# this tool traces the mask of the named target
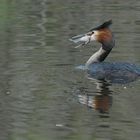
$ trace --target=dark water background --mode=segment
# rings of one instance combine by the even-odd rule
[[[140,140],[140,80],[124,85],[111,84],[104,82],[88,79],[86,73],[77,71],[75,67],[86,62],[90,55],[98,49],[99,44],[95,43],[90,45],[85,48],[75,49],[72,43],[67,40],[72,36],[84,32],[108,19],[113,19],[113,23],[112,30],[114,31],[116,40],[116,46],[106,61],[116,61],[140,64],[140,0],[129,0],[125,1],[117,0],[55,0],[1,0],[0,3],[0,97],[0,140],[133,140]]]

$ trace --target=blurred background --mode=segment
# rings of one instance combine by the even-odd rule
[[[71,43],[68,39],[73,36],[78,34],[83,33],[109,19],[113,19],[112,29],[115,35],[116,42],[116,46],[112,51],[106,61],[128,62],[140,65],[140,0],[129,0],[125,1],[117,0],[58,0],[0,0],[0,97],[0,139],[3,140],[133,140],[139,140],[140,134],[140,107],[139,103],[140,97],[140,80],[125,85],[111,84],[104,81],[91,80],[87,78],[87,74],[82,71],[78,71],[75,67],[86,62],[93,52],[99,49],[99,43],[92,43],[86,47],[75,49],[75,44]]]

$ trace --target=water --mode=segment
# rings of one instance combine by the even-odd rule
[[[140,113],[139,108],[140,92],[140,80],[125,85],[111,84],[104,81],[99,81],[88,78],[86,73],[77,70],[76,67],[81,64],[84,64],[91,54],[98,49],[99,44],[95,43],[89,45],[85,48],[74,48],[74,46],[68,39],[72,36],[84,32],[108,19],[113,19],[114,24],[111,29],[115,32],[116,46],[106,61],[116,61],[140,64],[139,46],[140,42],[140,22],[139,18],[140,4],[138,0],[133,1],[129,0],[127,2],[112,0],[105,1],[89,0],[85,1],[81,0],[77,1],[73,0],[69,1],[59,0],[39,0],[9,1],[1,0],[0,5],[0,59],[0,108],[0,139],[3,140],[89,140],[93,139],[100,140],[139,140],[140,134]]]

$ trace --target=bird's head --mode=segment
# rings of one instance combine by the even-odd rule
[[[86,34],[91,36],[91,41],[95,41],[99,42],[103,44],[111,41],[113,36],[111,30],[110,31],[109,27],[112,23],[112,20],[110,20],[103,23],[103,24],[90,30],[89,33]]]

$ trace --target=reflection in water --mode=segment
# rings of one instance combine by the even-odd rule
[[[45,36],[47,31],[45,27],[45,25],[47,21],[47,17],[46,12],[47,12],[46,5],[46,0],[42,0],[41,5],[42,8],[40,12],[41,20],[39,24],[38,22],[38,26],[41,31],[41,36],[40,34],[41,40],[40,38],[41,47],[47,46],[46,45],[46,43],[45,38],[46,40]]]
[[[112,93],[110,89],[109,88],[110,85],[105,81],[96,81],[96,85],[97,85],[96,87],[97,91],[95,95],[94,92],[92,96],[92,94],[85,93],[84,96],[81,91],[78,95],[79,101],[80,103],[88,106],[89,107],[94,108],[94,109],[99,111],[101,113],[109,113],[109,110],[112,104],[112,98],[111,93]]]

